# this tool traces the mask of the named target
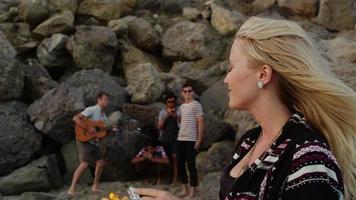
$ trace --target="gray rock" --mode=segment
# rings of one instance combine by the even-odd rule
[[[225,139],[229,139],[234,140],[235,136],[235,132],[232,126],[221,120],[215,112],[211,110],[204,110],[204,134],[203,141],[201,145],[202,150],[207,149],[214,143]]]
[[[37,1],[29,0],[22,0],[19,6],[19,16],[24,22],[28,23],[32,26],[35,26],[39,24],[45,20],[50,16],[50,11],[48,5],[48,0],[35,0]]]
[[[24,73],[24,84],[23,95],[22,99],[24,99],[28,102],[32,102],[40,98],[58,85],[58,83],[52,79],[48,72],[38,61],[34,60],[30,60],[27,65],[23,65]]]
[[[68,10],[66,10],[62,12],[51,17],[42,23],[37,26],[33,31],[34,34],[44,37],[46,37],[50,36],[55,33],[66,33],[73,29],[74,17],[73,13]]]
[[[72,58],[70,54],[67,50],[66,48],[66,44],[68,40],[68,36],[61,34],[54,34],[49,38],[44,39],[38,47],[36,53],[37,56],[41,64],[45,66],[46,67],[69,67],[74,65],[73,59]]]
[[[31,37],[31,33],[29,25],[26,23],[1,23],[0,26],[0,30],[5,34],[7,38],[14,47],[19,54],[29,51],[36,47],[38,42],[32,39]]]
[[[158,116],[159,113],[161,109],[151,105],[143,105],[133,104],[129,103],[131,104],[124,104],[123,107],[123,114],[131,119],[134,119],[139,121],[145,124],[145,125],[150,124],[154,124],[157,122]],[[129,129],[129,131],[132,131],[136,129],[134,129]]]
[[[184,79],[175,74],[171,73],[161,73],[160,76],[161,80],[166,84],[166,90],[172,92],[178,97],[181,95],[181,89],[184,83],[186,83],[186,79]]]
[[[48,5],[51,12],[61,12],[66,10],[70,10],[73,14],[74,15],[76,14],[78,5],[78,0],[59,0],[61,1],[55,0],[48,0]]]
[[[258,12],[262,11],[267,10],[273,6],[276,2],[278,0],[254,0],[252,4],[254,11]]]
[[[221,172],[226,165],[231,161],[235,148],[235,141],[230,141],[227,140],[216,143],[214,143],[209,149],[206,153],[202,154],[199,153],[197,157],[197,167],[199,171],[203,174],[206,174],[212,172]]]
[[[0,59],[11,59],[15,57],[17,53],[15,49],[12,45],[8,40],[5,34],[1,31],[0,32]]]
[[[127,80],[128,84],[127,89],[131,97],[131,101],[134,103],[139,103],[143,104],[147,103],[151,103],[158,99],[161,95],[165,88],[163,82],[159,78],[159,73],[151,63],[144,63],[146,64],[141,64],[133,68],[127,69],[125,72],[125,76]]]
[[[73,174],[79,165],[79,157],[77,148],[76,143],[76,141],[71,141],[61,147],[61,152],[64,159],[66,169],[66,173],[64,175],[64,182],[68,184],[70,184],[72,180]],[[92,175],[90,172],[90,170],[86,170],[81,176],[79,180],[79,183],[84,183],[88,184],[92,183],[93,179]]]
[[[202,194],[202,199],[207,200],[214,200],[219,199],[220,182],[220,178],[221,172],[212,172],[214,173],[210,173],[204,176],[202,183],[199,185],[201,185],[201,189],[200,193]]]
[[[201,93],[221,79],[226,72],[227,65],[227,61],[224,61],[217,64],[213,65],[211,60],[206,59],[202,59],[196,62],[189,61],[191,62],[175,62],[170,72],[182,78],[189,80],[193,84],[194,88],[199,89],[198,93]]]
[[[78,10],[78,14],[81,15],[86,15],[93,16],[101,20],[109,21],[113,19],[117,19],[132,11],[135,6],[136,2],[136,0],[120,0],[116,1],[110,0],[85,0],[80,3]]]
[[[63,83],[62,83],[54,89],[47,93],[40,99],[29,106],[28,113],[32,122],[34,123],[36,128],[43,133],[64,144],[74,137],[74,132],[73,123],[72,119],[74,115],[80,112],[89,106],[95,105],[96,101],[96,96],[99,91],[103,91],[109,94],[110,98],[109,106],[106,111],[110,113],[118,109],[123,103],[127,101],[127,94],[124,88],[120,87],[109,75],[98,69],[94,70],[83,70],[74,74]]]
[[[138,48],[143,49],[148,51],[152,51],[156,50],[160,42],[160,40],[157,32],[150,22],[142,18],[136,18],[128,23],[128,29],[129,37]]]
[[[106,72],[110,72],[114,63],[117,49],[117,39],[115,33],[111,28],[100,26],[77,26],[75,35],[70,38],[67,43],[67,48],[72,55],[72,56],[78,68],[100,68]]]
[[[236,137],[237,140],[247,131],[257,126],[258,125],[251,114],[246,111],[230,110],[229,110],[225,113],[224,118],[224,122],[228,123],[229,124],[236,130],[237,130]]]
[[[31,191],[42,191],[46,192],[52,189],[59,188],[63,186],[63,184],[59,170],[57,165],[57,161],[55,155],[51,155],[42,157],[39,159],[34,161],[23,167],[16,170],[10,174],[1,178],[0,179],[0,187],[1,193],[7,195],[20,194],[24,192]]]
[[[228,101],[229,103],[228,91],[226,86],[223,81],[224,80],[221,80],[217,82],[212,86],[202,93],[201,98],[201,103],[204,110],[212,110],[218,114],[218,116],[223,116],[223,115],[228,108],[229,110]]]
[[[53,194],[40,192],[26,192],[21,194],[21,200],[53,200],[57,199],[57,196]]]
[[[159,0],[161,1],[155,0],[137,0],[137,1],[136,5],[138,9],[146,9],[150,10],[154,12],[160,11],[171,15],[173,14],[177,14],[182,12],[183,7],[188,6],[192,4],[192,0]]]
[[[149,136],[132,131],[124,130],[115,135],[112,135],[103,139],[103,144],[106,148],[107,152],[107,159],[110,160],[110,164],[104,168],[102,179],[106,181],[120,180],[124,181],[125,180],[132,180],[137,175],[133,167],[130,163],[131,160],[145,144],[149,140]]]
[[[196,8],[192,7],[184,7],[183,10],[183,16],[190,20],[196,20],[198,19],[200,15],[200,11]]]
[[[356,30],[352,30],[352,31],[340,33],[334,38],[323,42],[326,44],[327,50],[329,57],[339,58],[348,60],[350,62],[356,62]]]
[[[161,40],[163,47],[163,55],[167,57],[172,60],[196,60],[207,57],[216,57],[220,55],[222,47],[216,35],[211,30],[207,25],[200,23],[195,23],[187,21],[183,21],[176,24],[169,28],[164,34]]]
[[[336,1],[330,0],[320,0],[319,5],[319,10],[318,14],[317,19],[316,21],[320,24],[331,30],[335,30],[340,31],[344,29],[349,29],[353,28],[354,25],[352,13],[352,0],[340,0]]]
[[[2,0],[0,3],[0,12],[2,13],[9,10],[12,7],[18,6],[18,5],[20,2],[20,0]]]
[[[125,40],[120,40],[121,60],[120,59],[122,66],[123,70],[125,71],[129,69],[134,68],[140,65],[148,63],[152,64],[155,68],[156,70],[160,72],[164,67],[164,66],[161,61],[154,56],[154,55],[144,52],[132,45],[129,41]]]
[[[108,27],[112,28],[115,33],[116,33],[117,37],[128,36],[128,29],[129,31],[128,24],[133,20],[137,18],[134,16],[127,16],[119,19],[115,19],[110,21],[109,20]]]
[[[310,0],[306,1],[302,0],[278,0],[278,5],[281,12],[283,14],[286,16],[292,16],[296,15],[310,17],[315,17],[317,14],[318,6],[317,8],[319,1],[317,0]]]
[[[14,59],[10,60],[4,59],[0,59],[0,101],[4,101],[16,99],[19,99],[24,85],[24,74],[21,63],[18,61]]]
[[[221,34],[225,35],[230,34],[232,34],[236,32],[242,24],[244,20],[244,15],[236,11],[229,10],[224,8],[224,7],[216,5],[217,4],[212,4],[211,7],[212,12],[211,21],[212,26]]]
[[[24,165],[30,161],[41,149],[42,142],[42,138],[40,134],[36,132],[33,126],[28,119],[26,113],[27,106],[19,102],[13,101],[11,102],[5,102],[0,104],[0,130],[1,128],[0,137],[0,151],[2,152],[0,155],[0,176],[5,175],[11,173],[15,169]]]

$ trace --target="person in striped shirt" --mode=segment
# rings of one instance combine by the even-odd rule
[[[203,113],[201,104],[193,99],[193,90],[192,86],[188,84],[184,84],[182,88],[181,94],[184,99],[184,103],[180,107],[181,118],[180,119],[180,128],[178,133],[176,149],[177,152],[178,174],[180,182],[183,184],[181,193],[178,195],[190,198],[195,195],[196,186],[198,185],[196,165],[195,161],[197,152],[201,144],[203,136]],[[188,187],[188,182],[186,168],[186,164],[187,162],[189,173],[190,187]]]

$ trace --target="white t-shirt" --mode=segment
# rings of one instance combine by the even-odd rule
[[[97,121],[101,120],[102,121],[106,121],[107,119],[107,118],[104,112],[102,112],[102,110],[99,105],[94,105],[96,106],[92,106],[88,107],[83,111],[80,113],[83,115],[87,118],[91,119],[89,120]]]
[[[197,136],[198,132],[197,127],[197,117],[202,116],[203,116],[202,106],[201,106],[199,102],[198,102],[194,100],[193,101],[189,103],[185,103],[180,106],[181,120],[180,127],[177,140],[180,141],[197,141]]]

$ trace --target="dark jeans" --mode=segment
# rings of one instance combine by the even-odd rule
[[[168,159],[169,157],[169,161],[170,165],[169,163],[170,176],[172,177],[174,176],[173,161],[173,154],[176,154],[176,141],[172,142],[161,142],[161,144],[166,152]]]
[[[183,184],[187,184],[188,182],[186,168],[185,164],[187,163],[189,172],[189,175],[190,185],[194,187],[198,185],[197,174],[195,159],[196,159],[196,151],[194,148],[195,142],[191,141],[177,141],[176,151],[177,155],[178,171],[178,175],[180,180]]]

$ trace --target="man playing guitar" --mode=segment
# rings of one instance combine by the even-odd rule
[[[92,187],[92,192],[99,192],[99,185],[101,177],[105,163],[104,156],[105,158],[105,150],[101,146],[98,139],[93,139],[86,142],[82,142],[77,139],[77,146],[79,154],[80,163],[77,169],[75,170],[70,188],[67,192],[70,195],[75,195],[76,185],[79,179],[82,174],[88,167],[88,161],[96,161],[95,175]],[[73,120],[76,124],[76,126],[81,127],[86,130],[85,132],[95,138],[96,130],[95,128],[91,126],[90,127],[84,122],[86,118],[92,121],[101,121],[106,122],[107,118],[103,110],[108,106],[109,100],[108,94],[101,92],[96,96],[97,105],[88,107],[85,110],[78,114],[73,117]],[[118,128],[114,127],[112,131],[116,132]]]

